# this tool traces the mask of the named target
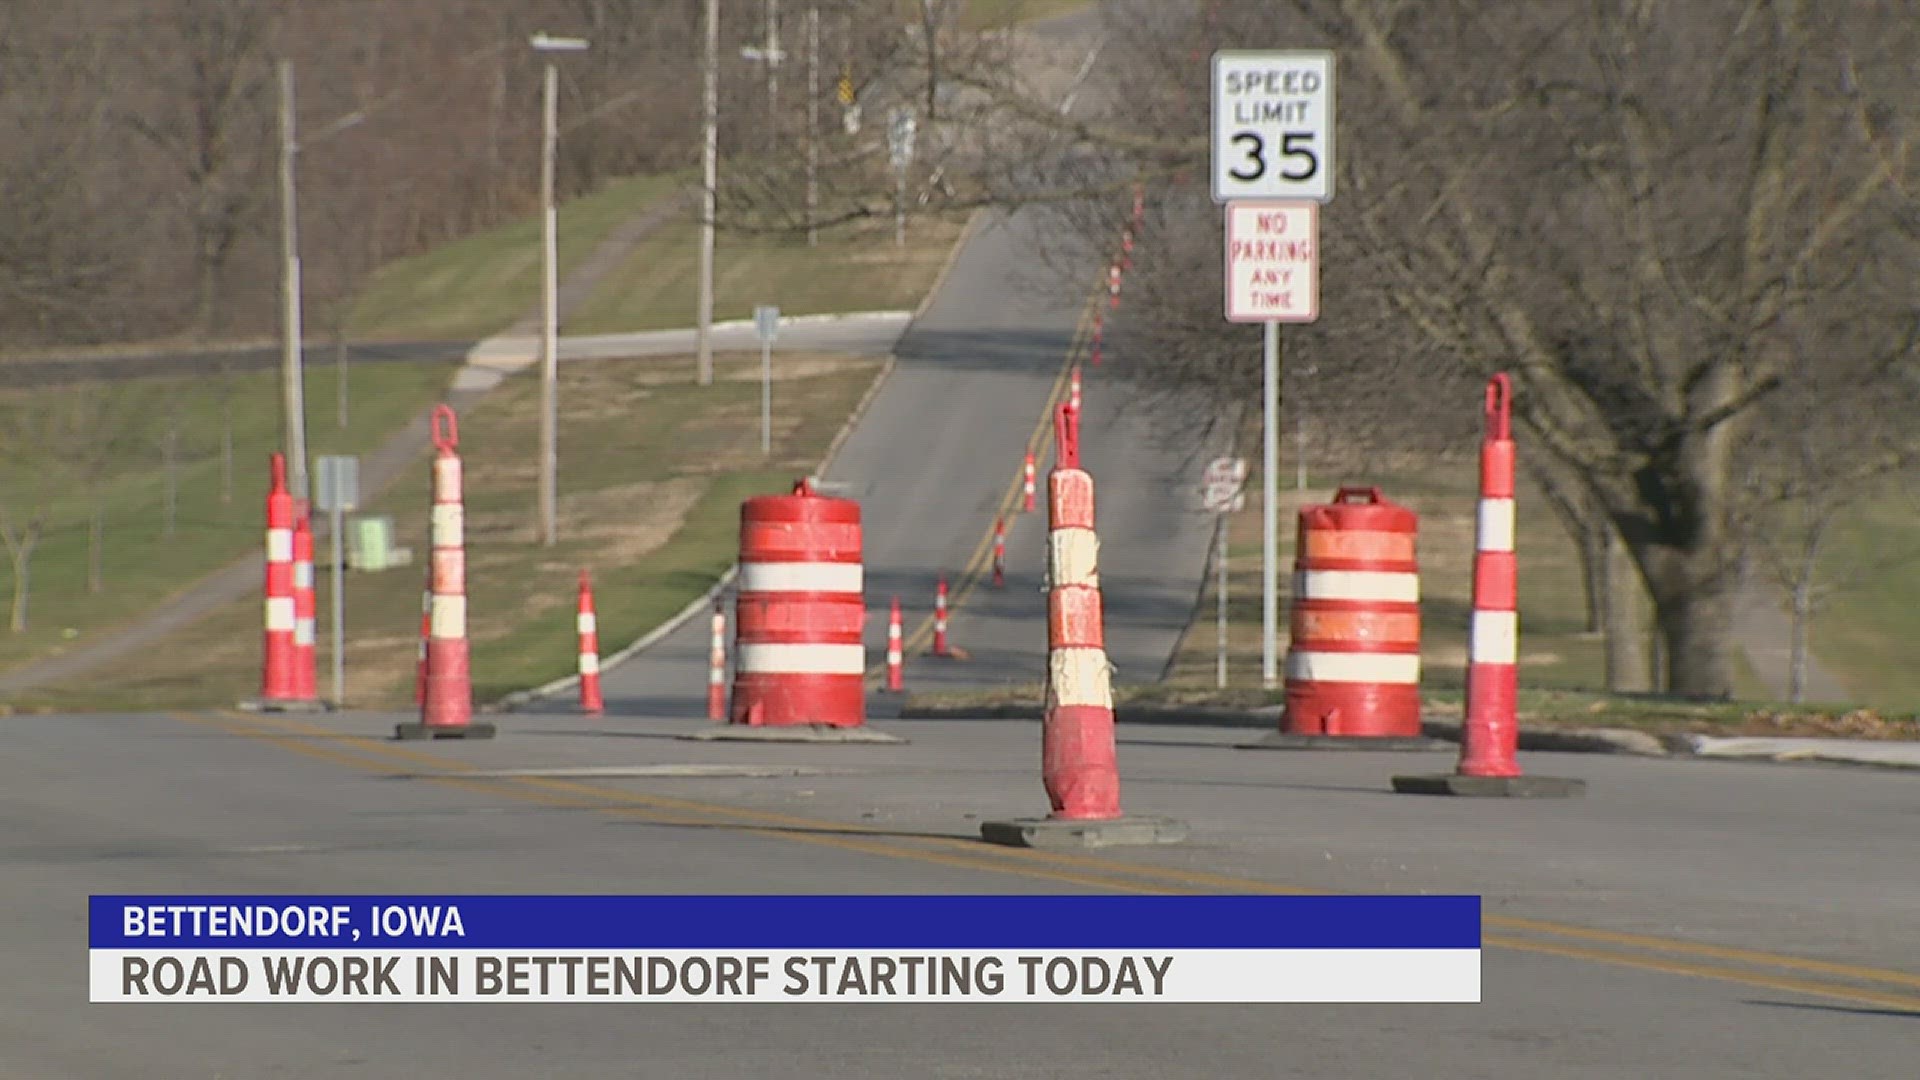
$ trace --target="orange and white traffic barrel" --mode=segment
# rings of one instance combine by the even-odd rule
[[[597,617],[589,572],[583,568],[579,574],[577,596],[576,629],[578,640],[578,668],[580,707],[585,714],[595,717],[604,713],[604,704],[600,683],[600,670],[597,631]]]
[[[399,738],[493,738],[493,725],[473,722],[464,547],[463,471],[458,449],[457,417],[449,406],[436,406],[429,425],[436,452],[432,465],[432,503],[430,519],[430,563],[431,591],[426,689],[419,722],[397,725],[396,733]]]
[[[856,501],[819,495],[809,480],[801,480],[788,495],[759,496],[746,500],[742,507],[739,580],[735,622],[735,672],[729,719],[735,725],[855,727],[864,724],[864,594],[861,511]]]
[[[1285,732],[1290,735],[1413,738],[1421,736],[1419,578],[1416,551],[1418,517],[1412,510],[1385,500],[1378,488],[1342,487],[1331,504],[1305,507],[1299,513],[1286,685]]]

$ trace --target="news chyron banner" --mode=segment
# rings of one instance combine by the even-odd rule
[[[876,896],[93,896],[89,914],[90,1001],[103,1002],[851,1002],[1477,1003],[1481,992],[1480,899],[1472,896]]]

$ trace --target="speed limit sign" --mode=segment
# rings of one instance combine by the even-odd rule
[[[1257,199],[1309,200],[1324,203],[1332,199],[1334,166],[1334,56],[1328,51],[1250,51],[1226,50],[1213,54],[1212,198],[1217,202]]]

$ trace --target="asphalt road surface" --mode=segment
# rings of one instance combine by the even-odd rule
[[[400,746],[386,741],[394,716],[293,721],[226,717],[13,717],[0,730],[0,875],[9,916],[0,927],[8,1008],[0,1012],[0,1075],[27,1077],[783,1077],[1299,1077],[1699,1078],[1910,1078],[1920,1006],[1920,910],[1912,868],[1920,863],[1920,789],[1910,775],[1804,767],[1526,755],[1530,771],[1588,778],[1589,797],[1571,802],[1439,801],[1387,793],[1392,772],[1449,766],[1449,755],[1296,754],[1228,749],[1249,733],[1209,728],[1125,727],[1121,734],[1127,808],[1185,818],[1195,830],[1187,845],[1066,858],[976,843],[978,820],[1041,811],[1035,725],[1015,722],[892,722],[908,745],[799,747],[678,741],[700,722],[511,716],[494,742]],[[359,1006],[86,1005],[85,897],[104,892],[1224,892],[1274,889],[1485,894],[1484,1003],[1448,1006]],[[743,766],[737,777],[660,776],[687,764]]]
[[[1044,573],[1046,471],[1052,448],[1049,401],[1064,400],[1068,358],[1084,354],[1087,308],[1032,269],[1038,224],[1028,215],[993,216],[966,242],[941,287],[895,348],[897,363],[826,473],[829,492],[862,503],[869,655],[876,664],[883,658],[889,601],[901,597],[910,644],[926,645],[938,579],[945,574],[953,590],[950,641],[965,658],[912,657],[907,667],[908,688],[1036,682],[1043,676],[1046,648]],[[1199,463],[1163,435],[1096,367],[1084,369],[1082,456],[1095,479],[1107,648],[1119,682],[1159,680],[1192,612],[1206,565],[1213,524],[1195,505]],[[603,689],[610,711],[661,717],[704,715],[710,632],[707,619],[699,618],[603,675]],[[1018,486],[1026,447],[1036,442],[1041,451],[1037,512],[1022,514]],[[1007,574],[1002,588],[990,585],[990,538],[996,516],[1008,509]],[[979,584],[966,592],[970,566]]]

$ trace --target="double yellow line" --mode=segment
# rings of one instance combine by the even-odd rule
[[[1055,410],[1069,392],[1071,370],[1086,351],[1102,292],[1091,295],[1083,307],[1060,369],[1045,399],[1043,409],[1025,445],[1024,453],[1034,455],[1037,471],[1044,473],[1046,450]],[[949,622],[984,576],[989,565],[994,531],[990,521],[948,595]],[[1022,497],[1024,481],[1024,458],[999,502],[994,515],[996,519],[1010,518],[1014,503]],[[924,650],[932,633],[935,618],[928,614],[902,641],[902,655],[914,655]],[[866,674],[870,681],[881,677],[885,670],[884,660],[870,666]]]
[[[1327,893],[1211,872],[1120,862],[1088,855],[1002,847],[963,837],[900,837],[876,828],[631,791],[554,777],[486,775],[477,767],[381,741],[339,733],[291,718],[222,713],[219,717],[177,716],[180,721],[274,744],[297,753],[373,774],[406,778],[547,807],[594,811],[655,824],[726,829],[750,835],[892,859],[1128,893],[1180,894],[1224,892],[1299,895]],[[1484,914],[1484,946],[1806,995],[1920,1015],[1920,974],[1524,918]]]

